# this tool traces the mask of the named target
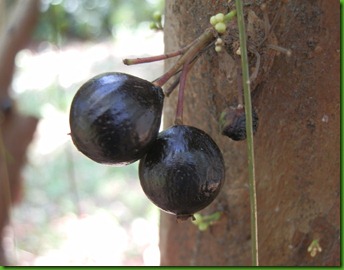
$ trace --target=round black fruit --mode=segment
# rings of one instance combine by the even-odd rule
[[[233,140],[238,141],[245,140],[247,136],[246,133],[246,118],[245,111],[244,107],[236,107],[230,106],[225,109],[221,114],[219,124],[220,122],[220,128],[222,135],[229,137]],[[252,122],[253,134],[255,134],[257,130],[258,126],[258,116],[255,110],[252,107]]]
[[[86,82],[77,92],[71,104],[70,119],[71,137],[77,149],[91,159],[99,163],[110,164],[119,166],[131,163],[141,158],[158,135],[161,119],[164,97],[162,89],[145,80],[123,73],[105,73],[97,76]]]
[[[193,216],[193,214],[209,205],[216,197],[220,191],[224,181],[225,172],[224,161],[221,152],[216,144],[210,136],[203,131],[194,127],[182,125],[175,125],[159,133],[158,137],[144,158],[140,159],[139,170],[139,174],[140,182],[144,192],[153,203],[166,212],[177,215],[177,219],[186,219]]]

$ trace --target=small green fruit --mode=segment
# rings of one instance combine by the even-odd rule
[[[218,23],[216,16],[215,15],[211,17],[210,20],[210,24],[214,26]]]
[[[225,33],[226,29],[226,24],[222,22],[218,22],[215,26],[216,31],[221,34]]]
[[[158,29],[158,28],[155,22],[150,22],[150,28],[151,30],[155,30]]]
[[[156,11],[153,13],[153,17],[154,21],[159,22],[161,21],[162,17],[162,15],[160,11]]]
[[[215,17],[218,23],[219,22],[223,22],[224,20],[224,14],[223,13],[219,13],[215,15]]]
[[[222,46],[217,45],[216,47],[215,45],[215,51],[219,53],[220,52],[222,51]]]
[[[202,231],[206,231],[208,229],[209,225],[209,223],[199,223],[198,226],[199,230]]]

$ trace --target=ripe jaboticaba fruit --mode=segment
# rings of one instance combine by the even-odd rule
[[[164,97],[162,89],[145,80],[123,73],[105,73],[97,76],[86,82],[77,92],[71,104],[70,119],[71,137],[77,149],[91,159],[99,163],[117,165],[117,166],[126,165],[135,161],[144,156],[149,147],[158,135],[161,119]]]
[[[225,109],[221,114],[219,122],[220,128],[222,135],[229,137],[233,140],[238,141],[245,140],[247,136],[246,133],[246,118],[245,111],[244,107],[236,107],[230,106]],[[259,120],[256,111],[252,108],[252,121],[253,134],[255,134],[257,130],[258,126],[258,122]]]
[[[182,125],[175,125],[159,133],[158,138],[144,157],[140,160],[139,169],[139,174],[140,182],[144,192],[153,203],[166,212],[177,215],[177,219],[186,219],[193,216],[194,213],[206,207],[215,199],[224,183],[225,169],[223,157],[219,148],[210,136],[203,131],[194,127]]]

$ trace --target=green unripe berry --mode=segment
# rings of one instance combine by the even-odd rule
[[[222,46],[224,43],[222,39],[221,38],[217,38],[217,39],[215,43],[216,47],[218,44],[218,46]]]
[[[225,23],[221,22],[218,22],[215,26],[216,31],[221,34],[222,34],[226,31],[226,27]]]
[[[214,26],[218,23],[218,22],[215,15],[211,17],[210,20],[210,24]]]
[[[215,47],[215,51],[217,52],[221,52],[222,50],[222,46],[218,45],[216,46]]]
[[[204,231],[207,230],[208,226],[209,228],[209,223],[203,223],[203,222],[199,224],[198,227],[200,231]]]
[[[150,29],[155,30],[157,29],[157,26],[155,22],[150,22]]]
[[[162,18],[162,13],[161,15],[160,11],[156,11],[153,13],[153,17],[154,21],[159,22],[160,22]]]
[[[219,22],[223,22],[224,20],[224,14],[223,13],[219,13],[215,15],[215,17],[218,23]]]

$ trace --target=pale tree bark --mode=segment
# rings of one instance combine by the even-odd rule
[[[260,119],[258,131],[254,137],[258,202],[259,256],[261,265],[340,265],[340,222],[339,217],[340,197],[340,135],[339,32],[340,10],[338,1],[304,1],[288,0],[274,29],[279,45],[293,50],[290,57],[281,54],[276,56],[270,73],[253,91],[253,105],[256,109]],[[223,266],[251,264],[250,218],[246,142],[234,142],[219,133],[218,119],[222,110],[234,101],[237,93],[233,83],[226,78],[231,71],[233,63],[224,57],[220,57],[211,49],[202,55],[189,74],[187,82],[184,113],[184,123],[198,127],[210,134],[222,150],[226,166],[226,184],[217,199],[201,213],[208,214],[219,210],[224,213],[219,222],[203,233],[189,221],[177,223],[174,216],[162,212],[160,223],[161,265],[210,265]],[[166,0],[165,49],[169,53],[189,43],[209,27],[209,17],[219,12],[227,12],[227,1],[205,0],[192,1]],[[173,125],[177,94],[173,93],[165,102],[165,127]],[[270,22],[279,9],[280,1],[258,1],[267,4]],[[315,239],[323,250],[312,256],[308,249]],[[245,6],[245,10],[256,8],[253,4]],[[166,68],[170,66],[175,60],[167,60]],[[264,18],[257,8],[255,13],[260,17]]]

